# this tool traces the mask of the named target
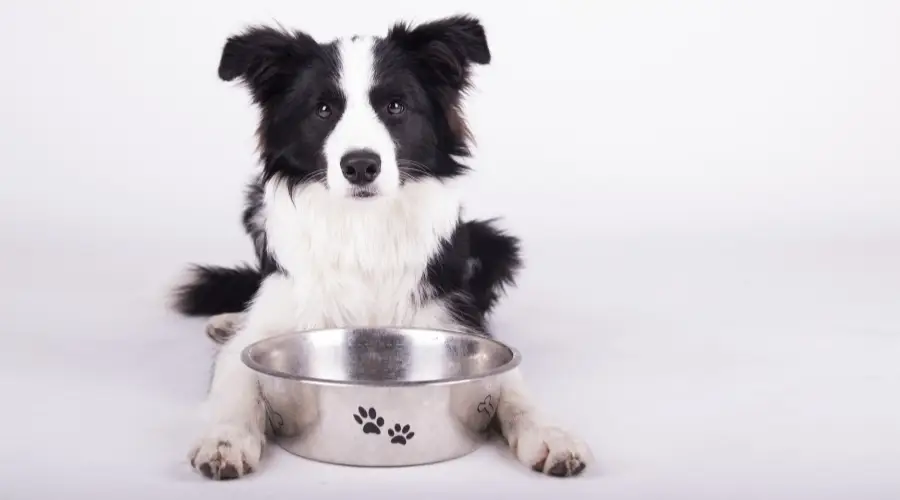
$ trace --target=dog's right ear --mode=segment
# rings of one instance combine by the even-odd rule
[[[242,33],[228,38],[222,52],[218,70],[219,77],[225,81],[240,79],[249,86],[257,101],[261,101],[273,93],[283,88],[302,66],[308,58],[312,56],[319,47],[318,43],[308,35],[300,32],[287,32],[264,26],[254,26],[247,29]]]

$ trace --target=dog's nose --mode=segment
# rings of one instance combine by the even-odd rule
[[[371,183],[377,177],[380,172],[381,160],[379,155],[369,150],[359,150],[346,153],[340,160],[340,164],[343,175],[350,183],[359,186]]]

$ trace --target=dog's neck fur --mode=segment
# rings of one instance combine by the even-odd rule
[[[454,185],[445,181],[430,179],[407,184],[394,197],[357,200],[336,197],[319,183],[301,187],[291,196],[285,183],[271,182],[266,185],[264,208],[265,226],[270,250],[279,264],[292,279],[303,310],[317,312],[316,316],[300,318],[301,327],[316,328],[355,325],[381,326],[411,324],[427,305],[428,291],[423,279],[429,263],[439,252],[443,241],[449,240],[459,224],[461,205]]]

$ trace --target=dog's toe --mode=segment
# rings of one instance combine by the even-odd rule
[[[190,451],[190,464],[205,477],[216,480],[228,480],[240,478],[253,471],[259,461],[262,449],[261,439],[234,429],[222,428],[215,430],[205,437]]]
[[[562,477],[569,477],[581,474],[585,469],[589,460],[590,452],[586,444],[564,431],[555,427],[531,426],[524,429],[518,437],[515,450],[517,458],[524,464],[534,470],[551,476]]]
[[[580,456],[573,454],[565,454],[567,455],[555,458],[552,464],[546,468],[546,473],[549,475],[559,477],[566,477],[578,475],[586,468],[586,464]]]

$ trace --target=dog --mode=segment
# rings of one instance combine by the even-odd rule
[[[487,65],[492,59],[483,25],[475,16],[457,15],[415,25],[399,21],[383,36],[354,36],[321,43],[302,32],[256,24],[226,39],[217,71],[221,80],[242,82],[260,113],[258,132],[261,171],[247,189],[243,225],[254,245],[257,263],[230,268],[202,265],[191,266],[188,279],[174,290],[175,308],[186,316],[208,316],[207,333],[220,344],[207,399],[212,416],[189,453],[190,465],[209,479],[237,479],[257,469],[267,437],[265,397],[254,373],[241,363],[240,352],[251,343],[283,331],[339,327],[392,326],[432,328],[488,335],[487,318],[523,266],[519,240],[502,229],[498,219],[466,220],[459,196],[459,181],[467,172],[472,138],[460,105],[471,85],[472,65]],[[591,454],[586,444],[542,417],[517,370],[504,375],[494,423],[517,459],[534,470],[554,476],[576,476],[584,470]]]

